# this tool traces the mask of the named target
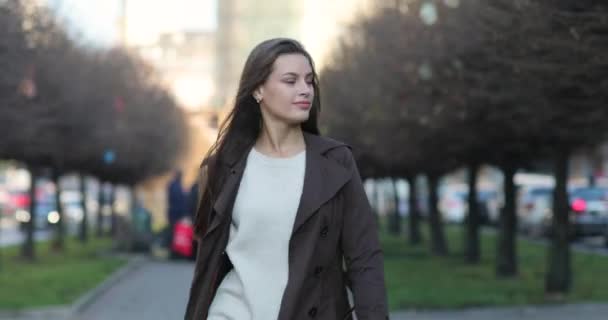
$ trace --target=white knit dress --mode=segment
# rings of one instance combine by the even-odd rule
[[[220,285],[210,307],[207,320],[273,320],[278,318],[281,302],[288,278],[288,264],[289,242],[302,193],[306,159],[305,151],[288,158],[276,158],[265,156],[252,148],[247,158],[246,168],[241,181],[233,209],[229,240],[226,251],[234,267],[226,276]]]

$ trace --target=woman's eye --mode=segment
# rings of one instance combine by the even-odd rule
[[[294,80],[286,80],[283,82],[290,84],[294,84],[297,82]]]

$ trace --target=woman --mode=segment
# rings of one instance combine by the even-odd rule
[[[203,162],[199,184],[199,203],[195,225],[199,243],[196,266],[185,317],[186,320],[221,319],[246,320],[351,319],[353,310],[359,320],[388,318],[383,268],[383,258],[378,239],[376,222],[369,205],[350,148],[343,143],[319,136],[317,121],[320,110],[318,82],[311,57],[297,41],[286,39],[272,39],[259,44],[248,57],[242,74],[234,107],[223,124],[216,143]],[[346,289],[347,285],[354,295],[354,308],[350,307]]]

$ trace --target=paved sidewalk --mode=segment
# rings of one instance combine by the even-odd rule
[[[158,320],[183,319],[184,312],[188,296],[188,292],[193,274],[193,262],[161,262],[149,261],[101,295],[81,312],[75,320]]]

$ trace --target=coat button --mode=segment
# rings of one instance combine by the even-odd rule
[[[308,313],[310,317],[314,318],[316,316],[317,312],[317,309],[318,308],[314,307],[310,309]]]
[[[323,238],[327,237],[328,233],[328,226],[324,226],[322,229],[320,234]]]
[[[318,277],[320,276],[323,271],[323,267],[321,266],[317,266],[314,271],[314,275]]]

